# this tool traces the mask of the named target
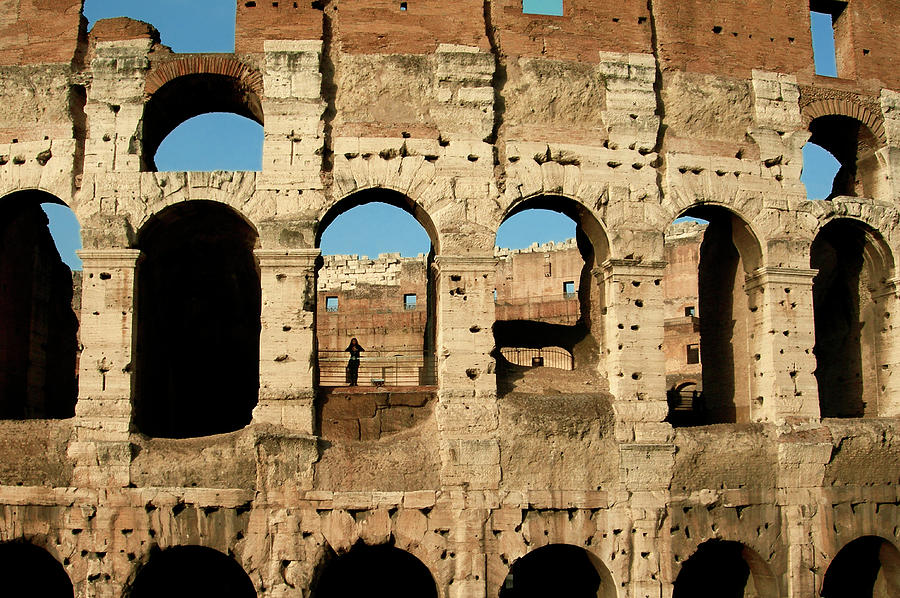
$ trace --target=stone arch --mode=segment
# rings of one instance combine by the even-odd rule
[[[143,170],[155,170],[154,156],[164,138],[184,121],[199,115],[214,112],[227,112],[239,115],[263,124],[261,96],[254,87],[255,77],[249,76],[245,66],[243,71],[226,60],[223,67],[206,71],[200,69],[192,70],[189,62],[175,62],[166,73],[162,73],[154,80],[158,87],[149,86],[152,91],[144,106],[141,134]],[[172,78],[164,78],[170,73]]]
[[[884,124],[883,116],[874,112],[861,104],[845,98],[835,98],[831,99],[813,101],[801,108],[801,116],[807,128],[815,119],[825,116],[844,116],[858,121],[869,129],[874,137],[883,145],[887,142]]]
[[[46,549],[24,540],[17,540],[0,543],[0,573],[3,577],[3,589],[5,595],[16,596],[40,596],[48,598],[72,598],[74,594],[73,584],[62,563]]]
[[[56,196],[40,190],[22,190],[0,197],[0,328],[3,332],[0,336],[0,417],[15,419],[38,418],[65,418],[73,416],[77,392],[78,318],[73,309],[73,274],[61,260],[49,230],[47,217],[41,208],[42,203],[66,204]]]
[[[827,199],[842,195],[850,196],[877,197],[884,194],[887,176],[885,172],[886,166],[878,156],[878,151],[887,144],[883,118],[861,105],[846,99],[833,99],[813,102],[803,108],[801,114],[811,135],[808,141],[823,148],[835,157],[841,165],[835,177],[831,193]]]
[[[344,350],[351,337],[357,337],[364,350],[356,381],[364,386],[367,380],[383,380],[387,386],[433,386],[436,381],[435,359],[437,299],[435,274],[432,265],[440,246],[439,232],[431,216],[421,204],[410,196],[391,188],[369,187],[344,196],[321,213],[314,230],[314,244],[319,247],[325,230],[341,215],[355,208],[372,203],[383,203],[400,209],[407,213],[424,229],[431,243],[431,249],[424,261],[399,267],[406,283],[413,287],[407,291],[417,295],[415,308],[408,311],[402,305],[403,297],[390,295],[394,288],[397,293],[408,292],[392,286],[381,287],[383,307],[376,318],[372,297],[360,302],[366,292],[360,288],[334,291],[338,306],[346,304],[356,310],[354,316],[344,316],[343,307],[337,307],[337,313],[330,313],[327,294],[319,297],[319,287],[321,270],[324,260],[320,262],[316,277],[317,297],[317,343],[319,352],[318,373],[320,387],[340,386],[351,381],[345,377],[346,354]],[[373,231],[373,234],[389,234],[388,231]],[[380,289],[373,284],[370,292],[376,292]],[[352,330],[358,323],[360,330]]]
[[[253,583],[241,565],[234,559],[215,549],[197,545],[178,545],[161,550],[157,547],[152,548],[144,563],[137,567],[123,594],[129,598],[153,598],[166,595],[171,598],[192,598],[196,596],[220,596],[224,598],[256,598],[257,593]]]
[[[500,215],[494,229],[495,238],[500,225],[511,217],[523,211],[530,209],[544,209],[554,211],[565,215],[572,219],[583,232],[587,240],[591,243],[593,251],[593,260],[592,267],[602,264],[606,259],[614,257],[611,252],[610,236],[605,225],[583,201],[572,196],[555,193],[544,193],[521,197],[512,202]]]
[[[699,252],[699,261],[697,274],[698,316],[702,389],[691,405],[691,417],[681,423],[689,424],[749,422],[751,418],[751,398],[753,394],[752,364],[749,359],[763,335],[753,333],[758,326],[752,315],[746,279],[764,265],[763,245],[751,224],[732,208],[718,203],[704,202],[694,204],[681,211],[678,217],[693,217],[707,222]],[[664,284],[674,284],[666,278]]]
[[[440,595],[433,574],[425,564],[411,552],[395,547],[392,543],[371,545],[359,541],[348,552],[339,555],[331,551],[319,566],[312,583],[310,598],[341,598],[345,596],[380,595],[402,598],[436,598]]]
[[[577,294],[579,314],[575,325],[549,323],[544,321],[523,319],[498,319],[494,325],[494,339],[498,352],[506,347],[541,349],[556,345],[572,355],[575,369],[589,372],[597,370],[601,357],[600,344],[601,327],[600,318],[605,306],[605,296],[602,276],[597,275],[602,264],[612,257],[610,238],[605,225],[582,201],[571,196],[556,194],[542,194],[517,198],[499,216],[497,225],[494,229],[495,238],[500,226],[511,217],[530,209],[543,209],[558,212],[572,219],[576,224],[576,243],[584,265],[580,274]]]
[[[499,591],[499,598],[535,598],[557,595],[572,598],[617,598],[618,593],[616,584],[609,569],[595,554],[581,547],[568,544],[547,544],[528,553],[514,562]]]
[[[701,543],[697,549],[682,565],[674,583],[673,598],[690,598],[694,596],[718,596],[722,598],[776,598],[780,596],[778,578],[773,574],[769,565],[756,551],[739,542],[718,539],[714,539]]]
[[[315,228],[315,246],[319,248],[322,235],[329,225],[340,215],[354,208],[373,202],[379,202],[388,204],[406,211],[424,228],[430,239],[435,253],[440,254],[440,236],[437,228],[429,212],[423,207],[422,202],[399,190],[385,186],[374,186],[357,189],[343,196],[321,213]]]
[[[815,373],[819,389],[820,412],[823,417],[851,417],[874,416],[892,412],[888,382],[895,362],[890,315],[896,304],[895,263],[892,250],[877,229],[860,220],[844,217],[830,219],[819,228],[810,250],[810,267],[819,271],[813,281],[813,299],[816,339],[814,350],[817,364]]]
[[[852,596],[862,598],[890,598],[900,595],[900,551],[893,543],[878,536],[863,536],[848,543],[836,554],[825,573],[820,594],[823,598],[836,598],[846,596]]]
[[[151,436],[182,438],[234,431],[248,424],[258,396],[261,296],[259,267],[253,251],[258,245],[257,231],[239,213],[222,203],[201,200],[178,203],[157,213],[138,230],[136,247],[143,252],[136,271],[137,294],[134,405],[134,422],[137,429]]]

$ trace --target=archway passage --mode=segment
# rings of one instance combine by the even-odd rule
[[[322,267],[317,272],[316,334],[318,350],[318,383],[323,388],[342,387],[347,385],[401,387],[433,386],[436,382],[434,351],[436,314],[435,285],[432,265],[438,242],[436,230],[427,213],[407,196],[388,189],[371,189],[352,194],[339,202],[320,219],[315,243],[323,249]],[[352,364],[348,363],[347,349],[353,337],[364,350]],[[322,417],[327,420],[331,415],[323,412]]]
[[[719,540],[710,540],[700,545],[695,553],[683,564],[674,584],[673,598],[694,598],[700,596],[715,596],[719,598],[778,598],[777,584],[768,567],[758,554],[738,542]]]
[[[610,574],[604,565],[582,548],[576,546],[561,544],[555,544],[536,549],[513,563],[512,567],[499,592],[499,598],[542,598],[548,596],[564,596],[568,598],[615,598],[617,594]]]
[[[524,200],[512,207],[505,216],[496,236],[534,241],[531,246],[508,248],[494,247],[499,263],[496,277],[494,338],[496,347],[498,389],[502,394],[522,387],[520,380],[545,377],[547,372],[537,367],[522,366],[504,358],[503,354],[522,353],[541,358],[531,363],[536,366],[544,363],[542,352],[557,347],[565,357],[571,355],[573,375],[568,376],[574,386],[584,388],[585,381],[596,377],[602,359],[599,339],[602,332],[599,317],[603,310],[602,278],[594,275],[595,269],[609,257],[608,236],[599,221],[588,208],[569,198],[557,196],[539,196]],[[560,228],[560,221],[570,225],[575,237],[553,245],[540,243],[551,228]],[[531,225],[528,235],[516,234],[516,223],[533,213],[542,213],[541,220],[547,223],[545,229],[539,232]]]
[[[259,270],[253,251],[257,241],[256,231],[231,208],[211,201],[185,202],[164,210],[145,225],[137,240],[143,256],[137,271],[137,362],[134,419],[138,430],[152,436],[184,438],[234,431],[249,423],[258,395],[261,296]]]
[[[73,416],[77,392],[77,338],[78,320],[73,308],[73,274],[61,260],[48,228],[48,219],[40,204],[46,202],[63,204],[52,195],[37,191],[22,191],[0,199],[0,418],[13,419],[38,418],[64,418]]]
[[[198,546],[177,546],[153,553],[147,563],[140,568],[130,587],[124,594],[130,598],[195,598],[201,596],[214,596],[218,598],[256,598],[257,593],[250,578],[241,566],[232,558],[214,549]]]
[[[263,115],[261,103],[257,95],[241,80],[230,76],[210,73],[184,75],[173,79],[154,92],[144,107],[142,135],[144,170],[156,170],[155,154],[163,140],[179,125],[189,119],[202,114],[221,112],[232,113],[252,120],[263,125]]]
[[[692,393],[690,409],[678,401],[670,400],[670,410],[684,408],[677,420],[679,425],[745,422],[750,421],[751,327],[749,300],[745,287],[746,276],[761,264],[760,245],[749,227],[739,216],[722,207],[702,205],[686,210],[682,215],[696,222],[692,229],[686,232],[684,223],[677,221],[667,230],[667,251],[684,262],[679,264],[677,258],[670,263],[664,280],[667,309],[666,319],[667,379],[671,384],[682,377],[700,374],[701,382],[695,397]],[[686,261],[697,260],[693,270]],[[686,238],[676,243],[678,235]]]
[[[43,598],[72,598],[74,594],[73,585],[63,565],[44,549],[29,543],[15,541],[0,544],[0,574],[3,580],[3,596],[39,596]]]
[[[891,266],[884,262],[889,259],[879,235],[860,223],[848,220],[835,220],[822,228],[811,246],[810,267],[819,270],[813,282],[813,298],[816,343],[814,349],[817,365],[815,373],[819,390],[820,412],[822,417],[859,417],[878,414],[879,388],[878,357],[885,343],[881,328],[882,314],[891,312],[886,303],[891,301],[889,294],[878,293]]]
[[[428,568],[412,554],[389,545],[370,546],[363,544],[357,544],[346,554],[332,558],[323,566],[311,592],[312,598],[344,598],[354,596],[389,596],[393,598],[437,598],[438,594],[434,580]]]
[[[865,124],[854,118],[841,115],[823,115],[812,120],[809,128],[811,135],[809,141],[825,149],[840,162],[840,167],[834,179],[831,193],[827,199],[840,195],[873,197],[878,194],[884,177],[879,175],[881,168],[875,153],[882,143]]]
[[[900,551],[891,543],[879,537],[867,536],[852,541],[839,551],[826,571],[821,596],[825,598],[842,598],[852,596],[856,598],[895,598],[900,595]]]

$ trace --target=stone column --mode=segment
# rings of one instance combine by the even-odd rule
[[[319,249],[288,249],[278,250],[256,249],[255,253],[259,261],[262,295],[260,346],[260,380],[259,401],[253,412],[253,422],[280,425],[298,433],[313,434],[315,417],[314,390],[316,369],[315,332],[316,287],[315,280],[316,261],[320,254]]]
[[[619,443],[621,476],[626,490],[631,494],[631,516],[633,528],[639,532],[632,535],[634,553],[647,554],[645,558],[633,559],[631,570],[631,586],[634,595],[665,595],[660,572],[660,522],[665,516],[674,459],[671,425],[664,421],[668,411],[665,383],[663,278],[666,263],[615,259],[604,262],[594,273],[603,279],[605,313],[603,322],[606,363],[616,422],[616,437]]]
[[[491,352],[494,346],[492,327],[495,317],[493,294],[497,261],[493,256],[438,256],[435,261],[436,290],[434,294],[437,320],[437,369],[439,389],[436,416],[441,436],[442,486],[468,485],[470,489],[498,488],[500,476],[499,442],[496,435],[498,424],[495,365]]]
[[[75,420],[75,435],[67,450],[75,462],[74,484],[78,486],[126,486],[129,482],[130,449],[129,436],[132,415],[135,288],[135,270],[141,251],[130,249],[79,250],[83,265],[82,309],[80,328],[80,339],[83,349],[80,359],[79,392]]]
[[[871,296],[877,307],[875,320],[879,325],[872,331],[875,341],[873,349],[878,402],[877,408],[872,416],[883,417],[896,417],[900,416],[900,357],[900,346],[892,323],[897,304],[897,300],[900,295],[900,278],[891,278],[872,291]]]
[[[616,416],[616,437],[619,442],[656,443],[670,443],[671,426],[663,421],[667,415],[665,379],[665,359],[663,350],[664,328],[664,312],[662,282],[665,271],[665,263],[615,259],[604,262],[594,274],[603,278],[604,305],[607,311],[603,317],[604,339],[603,343],[609,382]]]
[[[816,362],[812,351],[815,341],[812,283],[817,270],[774,267],[763,267],[747,277],[745,284],[750,310],[750,331],[748,339],[752,377],[751,382],[751,421],[792,422],[815,420],[819,415],[817,382],[814,373]]]
[[[786,538],[788,567],[782,595],[788,598],[805,598],[818,595],[817,588],[827,567],[821,547],[828,545],[828,527],[823,519],[831,508],[831,500],[826,500],[822,486],[825,475],[825,467],[831,458],[833,446],[826,431],[814,433],[805,430],[795,435],[790,433],[781,436],[778,440],[778,476],[776,494],[782,517],[782,536]]]

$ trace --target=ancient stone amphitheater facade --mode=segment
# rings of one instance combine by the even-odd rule
[[[900,595],[900,346],[897,341],[900,171],[900,9],[891,0],[649,0],[564,0],[564,17],[523,14],[520,0],[239,1],[235,54],[173,54],[140,22],[111,18],[86,31],[79,0],[0,0],[0,415],[0,556],[9,581],[31,595],[146,596],[157,592],[275,597],[348,595],[362,587],[375,595],[463,597],[553,595],[647,598],[711,595],[781,597]],[[391,203],[412,213],[431,238],[425,352],[434,370],[426,385],[335,394],[317,382],[316,283],[321,233],[339,214],[370,200]],[[497,323],[495,233],[505,218],[531,208],[551,208],[575,219],[582,261],[577,324]],[[666,229],[684,214],[709,221],[698,273],[704,411],[694,425],[671,425],[664,356]],[[164,137],[188,117],[215,111],[235,112],[264,124],[261,172],[156,172],[153,155]],[[48,201],[69,205],[82,225],[84,270],[76,337],[68,274],[58,268],[36,206]],[[500,368],[496,349],[518,334],[555,346],[561,333],[575,360],[571,373]],[[832,152],[842,164],[829,201],[808,201],[801,181],[802,148],[810,139]],[[809,9],[833,14],[839,79],[814,75]]]

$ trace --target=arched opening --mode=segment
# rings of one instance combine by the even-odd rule
[[[201,73],[176,77],[159,88],[145,104],[142,129],[144,170],[156,170],[155,157],[162,141],[177,127],[189,119],[203,114],[216,113],[231,113],[263,125],[263,114],[260,100],[256,93],[239,79],[225,75],[210,73]]]
[[[40,191],[20,191],[0,199],[0,419],[65,418],[73,416],[77,393],[78,317],[73,306],[74,285],[72,271],[62,262],[48,226],[49,220],[41,204],[65,204],[53,195]]]
[[[498,244],[507,239],[518,239],[517,248],[494,248],[499,261],[496,280],[494,337],[496,346],[498,388],[503,392],[513,390],[520,379],[551,375],[543,368],[549,363],[559,363],[557,369],[574,370],[570,378],[596,377],[601,359],[600,344],[601,325],[596,320],[602,311],[602,284],[593,273],[609,256],[608,238],[601,224],[587,208],[570,199],[556,196],[539,196],[518,203],[509,210],[497,232]],[[573,232],[573,238],[545,243],[546,237],[540,237],[552,228]],[[527,221],[516,234],[512,230],[519,219]],[[527,364],[520,361],[523,355],[531,359]]]
[[[499,598],[542,598],[548,596],[564,596],[568,598],[616,598],[617,592],[610,572],[598,558],[581,547],[563,544],[552,544],[534,550],[514,562],[499,592]]]
[[[883,324],[890,313],[894,299],[887,287],[887,279],[892,276],[893,262],[889,250],[878,232],[859,222],[847,219],[839,219],[828,223],[818,233],[811,246],[810,268],[819,270],[813,281],[813,299],[816,343],[814,349],[817,367],[815,373],[819,390],[820,413],[822,417],[858,417],[878,415],[883,382],[879,377],[890,375],[881,366],[889,346],[889,328]]]
[[[779,597],[777,580],[772,574],[768,564],[754,551],[738,542],[714,539],[703,543],[689,559],[684,562],[674,584],[673,598],[692,598],[698,596],[714,596],[722,598],[775,598]]]
[[[869,128],[857,119],[841,115],[824,115],[812,120],[809,127],[811,134],[809,142],[822,148],[829,153],[841,164],[834,178],[831,192],[826,199],[841,195],[850,196],[876,197],[882,189],[885,180],[876,152],[882,145]]]
[[[261,297],[259,269],[253,251],[257,244],[257,232],[230,207],[210,201],[192,201],[170,206],[149,220],[139,233],[137,246],[143,253],[137,269],[136,362],[134,421],[138,430],[151,436],[182,438],[234,431],[248,424],[258,396]]]
[[[3,595],[8,596],[39,596],[43,598],[72,598],[74,594],[73,585],[63,565],[44,549],[27,542],[13,541],[0,544],[0,574],[3,578]]]
[[[389,596],[393,598],[437,598],[438,594],[435,582],[429,570],[420,560],[410,553],[387,544],[371,546],[358,543],[348,553],[338,556],[333,554],[321,567],[311,589],[311,598],[343,598],[353,596]]]
[[[691,391],[690,404],[680,394],[668,393],[670,418],[674,425],[750,422],[751,371],[751,313],[744,279],[761,264],[761,247],[747,224],[733,212],[719,206],[701,205],[686,210],[666,231],[667,272],[663,282],[666,311],[664,339],[667,385],[672,390],[680,380],[700,376],[700,383]]]
[[[262,167],[263,128],[258,122],[235,114],[227,113],[208,113],[193,117],[178,125],[161,143],[155,155],[154,161],[158,171],[259,171]]]
[[[841,598],[851,596],[855,598],[895,598],[900,595],[900,551],[890,542],[875,536],[865,536],[852,541],[839,551],[826,571],[821,594],[822,598]]]
[[[224,598],[255,598],[257,593],[251,580],[240,564],[230,557],[216,550],[200,546],[177,546],[162,550],[155,549],[146,563],[139,568],[133,581],[126,589],[124,595],[130,598],[156,598],[163,596],[170,598],[194,598],[198,596],[214,596]]]
[[[374,189],[354,194],[340,202],[323,217],[317,230],[317,244],[323,248],[323,263],[317,274],[317,318],[316,329],[319,363],[319,385],[326,388],[348,386],[422,387],[435,384],[434,357],[435,312],[434,285],[431,269],[437,237],[428,215],[403,194],[384,189]],[[363,350],[355,361],[346,350],[355,337]]]

